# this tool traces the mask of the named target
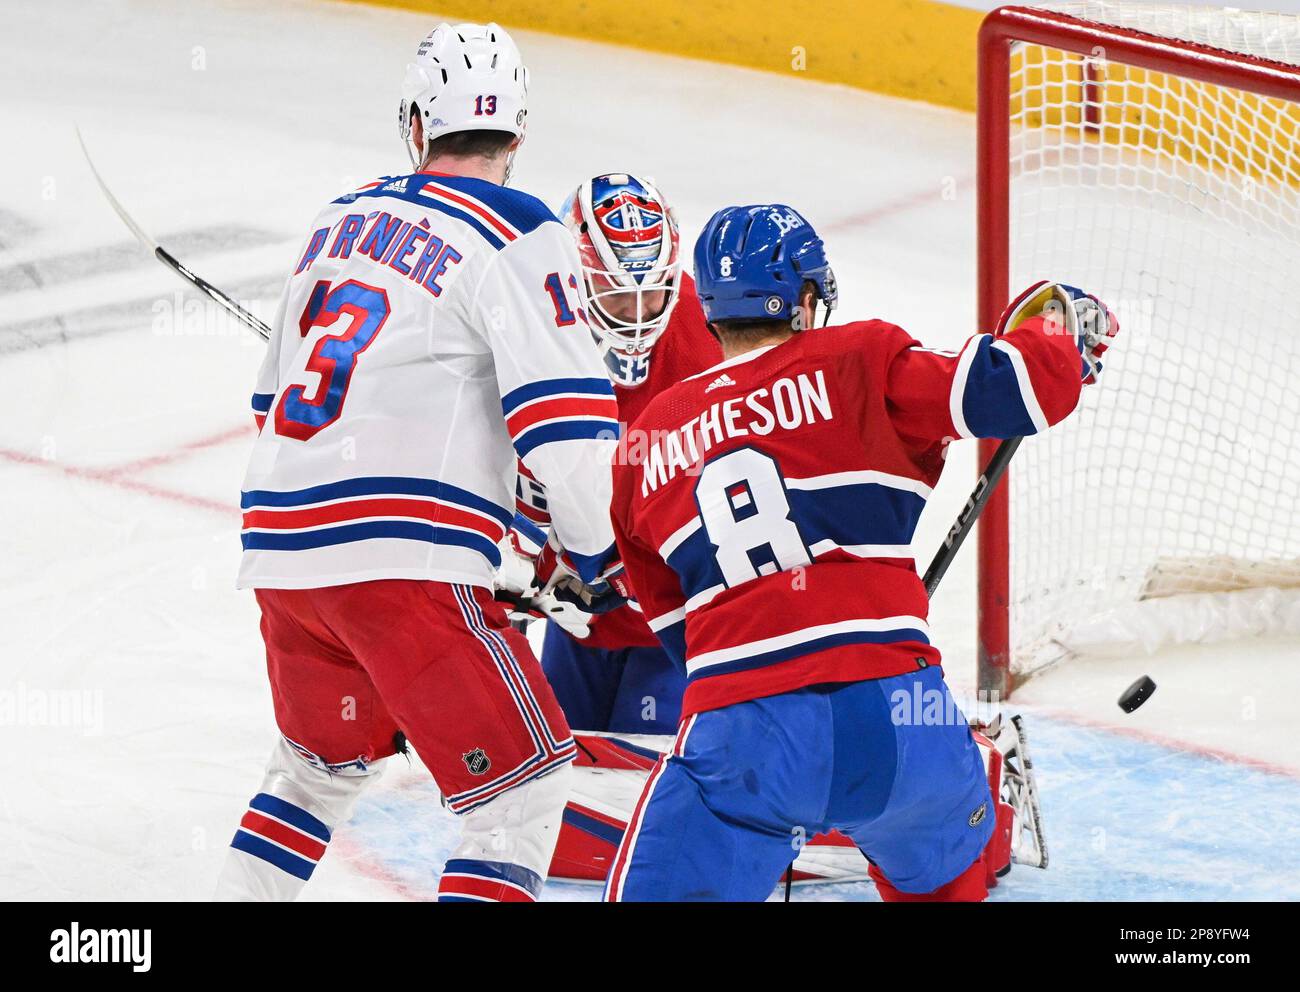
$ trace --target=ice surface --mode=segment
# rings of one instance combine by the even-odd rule
[[[72,124],[79,123],[100,169],[138,221],[195,268],[265,317],[319,205],[364,179],[406,168],[393,120],[402,64],[431,21],[413,14],[315,2],[76,3],[52,0],[8,9],[0,46],[0,407],[0,584],[0,898],[207,898],[234,827],[258,781],[275,735],[252,596],[232,589],[239,551],[237,492],[252,431],[247,408],[261,344],[213,308],[199,308],[172,274],[138,251],[99,194],[78,152]],[[822,229],[839,276],[845,315],[890,317],[934,345],[955,346],[973,322],[973,122],[969,116],[827,85],[519,32],[534,81],[528,141],[519,157],[516,184],[556,203],[585,175],[628,168],[653,174],[680,209],[688,245],[711,210],[726,203],[778,200],[798,205]],[[1293,645],[1268,643],[1052,670],[1024,693],[1054,865],[1047,872],[1015,869],[994,898],[1296,898],[1300,770],[1288,708],[1300,687]],[[456,829],[423,769],[397,760],[335,840],[306,894],[312,900],[429,898]],[[958,692],[973,683],[973,547],[951,570],[934,604],[933,625]],[[927,558],[970,488],[974,451],[959,448],[923,522],[916,547]],[[1113,698],[1146,669],[1161,687],[1134,717],[1122,717]],[[800,889],[799,899],[875,899],[870,884]],[[548,899],[595,899],[594,887],[554,885]]]

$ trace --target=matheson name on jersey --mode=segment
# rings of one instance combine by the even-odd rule
[[[697,417],[656,440],[645,455],[641,492],[644,497],[682,472],[697,468],[700,462],[725,439],[769,435],[777,429],[795,430],[805,425],[828,421],[834,417],[824,369],[819,368],[812,372],[779,378],[769,386],[760,387],[744,395],[714,402]]]

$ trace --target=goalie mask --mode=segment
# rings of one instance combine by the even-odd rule
[[[629,388],[643,384],[648,377],[652,349],[666,328],[680,289],[679,237],[674,216],[652,182],[627,174],[599,175],[581,184],[561,208],[561,217],[577,240],[588,298],[590,325],[612,381]]]

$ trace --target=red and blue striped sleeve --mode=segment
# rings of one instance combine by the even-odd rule
[[[898,351],[890,361],[886,381],[886,400],[899,435],[929,444],[964,438],[1005,438],[1038,433],[1063,420],[1077,405],[1081,387],[1079,353],[1071,335],[1049,333],[1042,318],[1036,316],[998,339],[989,334],[975,334],[956,352],[932,350],[913,344]]]
[[[567,377],[537,380],[513,389],[501,399],[507,427],[519,458],[527,463],[528,456],[539,446],[557,441],[588,439],[617,439],[619,428],[618,407],[609,378],[601,377]]]

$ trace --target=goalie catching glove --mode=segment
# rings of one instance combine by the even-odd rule
[[[1081,359],[1081,377],[1084,384],[1094,384],[1103,369],[1100,359],[1119,330],[1119,322],[1105,305],[1095,297],[1071,286],[1041,281],[1032,285],[1010,303],[1001,316],[995,334],[999,337],[1033,317],[1046,316],[1049,333],[1069,333],[1075,340]]]

